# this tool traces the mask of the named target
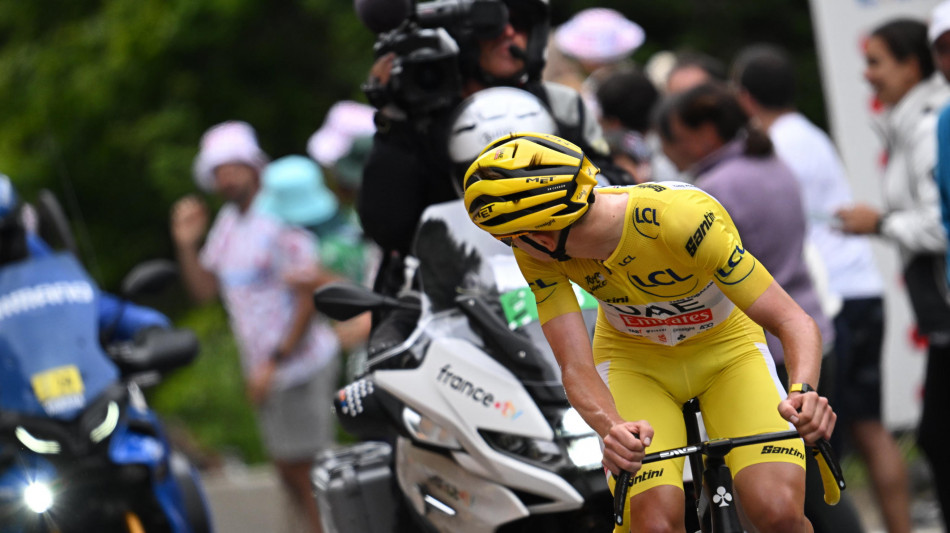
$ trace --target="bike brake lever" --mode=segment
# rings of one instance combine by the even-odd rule
[[[628,489],[633,483],[633,476],[631,472],[625,470],[618,476],[613,476],[616,480],[614,494],[614,518],[615,522],[618,526],[623,525],[623,516],[627,498]]]
[[[816,458],[818,463],[824,490],[824,499],[827,504],[834,505],[840,501],[841,491],[846,489],[846,485],[840,465],[829,442],[824,439],[819,439],[812,448],[812,453]]]
[[[633,474],[627,470],[622,470],[619,477],[613,476],[615,480],[614,497],[614,518],[617,525],[623,525],[623,516],[627,498],[628,489],[633,483]],[[632,433],[638,440],[641,436],[637,433]]]

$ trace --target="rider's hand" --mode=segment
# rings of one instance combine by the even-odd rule
[[[170,217],[171,233],[175,244],[180,247],[197,247],[204,235],[208,227],[209,217],[207,207],[197,196],[189,195],[177,201],[172,208]]]
[[[634,474],[641,468],[645,447],[650,445],[654,432],[652,426],[645,420],[634,422],[624,422],[612,425],[604,440],[603,464],[613,475],[619,475],[623,469]]]
[[[806,393],[794,392],[790,393],[788,397],[779,404],[778,409],[781,416],[792,423],[804,439],[807,444],[814,444],[819,438],[829,439],[835,426],[837,416],[830,406],[826,397],[820,396],[814,390]]]

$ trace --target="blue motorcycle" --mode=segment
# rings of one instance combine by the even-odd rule
[[[189,363],[199,351],[193,332],[168,328],[146,328],[127,341],[102,345],[97,317],[100,292],[76,260],[69,254],[56,254],[8,265],[0,269],[0,533],[40,532],[59,533],[99,531],[193,533],[212,531],[208,508],[195,469],[183,455],[173,449],[157,417],[146,405],[141,387],[156,383],[164,372]],[[142,264],[124,279],[123,295],[126,300],[161,287],[175,271],[166,261]]]

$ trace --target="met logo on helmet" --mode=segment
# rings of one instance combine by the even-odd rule
[[[488,218],[492,214],[493,210],[493,205],[488,205],[479,209],[474,216],[475,219],[481,219]]]
[[[552,182],[554,179],[554,177],[530,177],[525,179],[525,183],[534,183],[543,184]]]

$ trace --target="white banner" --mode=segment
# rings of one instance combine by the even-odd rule
[[[813,23],[831,134],[839,149],[847,169],[856,201],[881,206],[882,147],[871,125],[871,118],[875,112],[873,93],[863,77],[864,65],[863,46],[869,32],[888,20],[904,17],[914,18],[927,22],[933,8],[941,0],[810,0]],[[921,391],[926,356],[924,348],[914,341],[912,312],[905,292],[895,249],[887,242],[874,242],[875,257],[886,282],[886,324],[883,371],[884,385],[884,419],[890,428],[913,428],[919,418]]]

